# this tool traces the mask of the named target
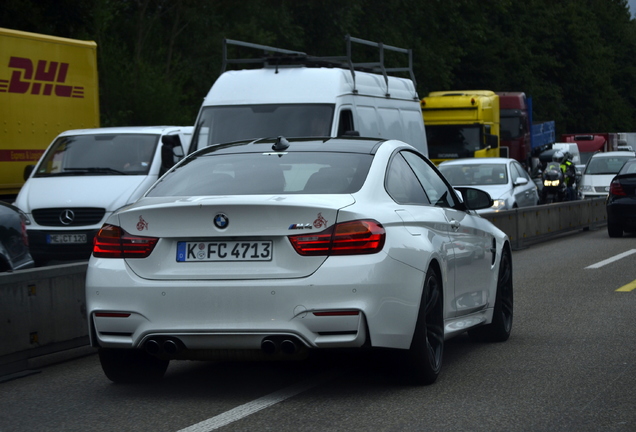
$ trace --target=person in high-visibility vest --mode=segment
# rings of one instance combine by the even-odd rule
[[[576,171],[575,166],[568,157],[569,152],[563,152],[559,150],[554,153],[553,157],[553,161],[558,162],[562,171],[563,171],[567,190],[567,201],[574,200],[575,195],[574,192],[574,184],[576,180]]]

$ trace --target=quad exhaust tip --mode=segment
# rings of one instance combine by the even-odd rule
[[[261,344],[261,350],[266,354],[271,355],[275,354],[278,349],[277,345],[276,344],[273,340],[269,339],[264,339]]]
[[[298,348],[297,344],[292,340],[290,340],[286,339],[281,342],[281,350],[284,354],[288,354],[289,355],[294,354],[297,352]]]
[[[272,337],[264,338],[261,344],[261,349],[264,353],[268,355],[272,355],[276,354],[280,352],[286,355],[293,355],[299,351],[299,343],[291,338],[285,338],[281,340],[281,338]]]
[[[176,355],[180,351],[181,347],[178,340],[169,339],[161,340],[151,339],[144,343],[144,348],[147,353],[153,355],[157,355],[166,354],[170,356]]]
[[[144,347],[146,351],[147,352],[152,355],[156,355],[160,353],[161,349],[160,345],[159,344],[156,340],[151,339],[145,343]]]
[[[300,349],[300,343],[292,337],[274,337],[264,338],[261,343],[261,351],[267,355],[274,355],[280,353],[287,355],[297,354]],[[158,339],[150,339],[145,342],[143,347],[147,353],[156,356],[164,354],[170,356],[174,356],[178,354],[183,345],[179,340],[172,338],[160,338]]]

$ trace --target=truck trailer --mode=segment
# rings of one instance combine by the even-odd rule
[[[26,166],[35,164],[53,139],[64,130],[99,127],[98,75],[95,42],[77,40],[0,28],[0,113],[4,126],[0,132],[0,197],[11,197],[17,194],[25,181],[24,172]]]
[[[587,134],[561,134],[561,141],[569,143],[577,143],[581,157],[581,163],[586,164],[593,155],[595,153],[600,152],[617,151],[619,143],[619,133],[591,133]]]
[[[500,107],[501,135],[500,144],[502,148],[507,148],[509,156],[523,164],[530,166],[531,157],[548,148],[555,140],[555,121],[534,122],[532,114],[532,97],[526,97],[525,92],[496,92],[500,100]]]

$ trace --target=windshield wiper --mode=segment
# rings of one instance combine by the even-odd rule
[[[126,173],[117,170],[112,168],[106,167],[89,167],[85,168],[64,168],[65,171],[73,171],[89,173],[98,173],[115,174],[126,175]]]

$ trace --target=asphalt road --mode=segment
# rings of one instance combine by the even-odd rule
[[[477,344],[463,336],[447,342],[442,373],[436,384],[420,388],[402,383],[397,366],[382,354],[371,356],[342,354],[300,363],[226,363],[172,362],[163,382],[150,385],[114,385],[104,377],[95,355],[51,366],[24,377],[0,383],[0,432],[33,431],[336,431],[636,431],[636,292],[628,285],[636,280],[636,253],[593,268],[585,268],[623,253],[636,251],[636,235],[611,240],[604,229],[573,234],[514,252],[515,314],[512,337],[501,344]]]

